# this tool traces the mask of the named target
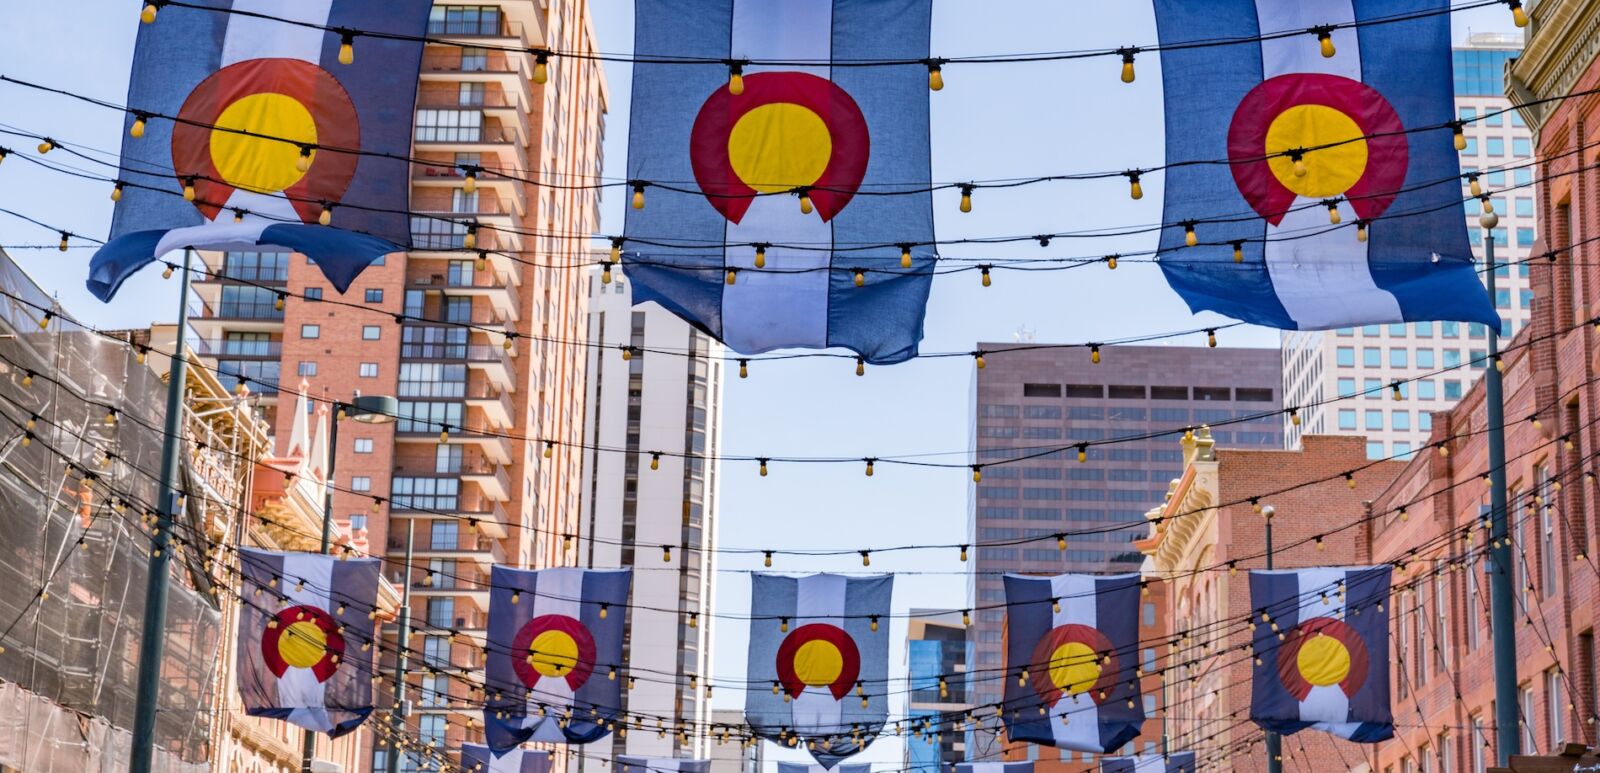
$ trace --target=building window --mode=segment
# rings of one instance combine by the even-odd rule
[[[1522,750],[1524,754],[1535,755],[1539,754],[1534,735],[1533,720],[1537,706],[1535,702],[1534,691],[1530,683],[1519,686],[1520,715],[1518,721],[1522,736]]]
[[[1380,367],[1382,364],[1381,353],[1381,349],[1374,347],[1363,348],[1362,355],[1363,367]]]
[[[364,530],[368,528],[368,516],[365,514],[352,514],[348,517],[349,527],[352,530]]]
[[[476,110],[450,110],[422,109],[416,111],[415,137],[417,142],[477,142],[485,139],[483,128],[483,112]]]
[[[312,324],[303,324],[301,327],[301,337],[304,339],[320,339],[320,325]]]
[[[381,326],[371,325],[362,327],[362,340],[379,340],[381,336]]]
[[[435,5],[430,10],[428,32],[432,34],[492,36],[499,34],[501,17],[499,8],[494,6],[453,5]]]
[[[323,301],[323,288],[315,286],[304,288],[304,297],[307,301],[318,302]]]
[[[1349,397],[1356,394],[1356,383],[1354,378],[1339,378],[1337,381],[1337,389],[1339,397]]]
[[[299,361],[297,367],[297,375],[304,377],[315,377],[317,374],[317,363],[314,361]]]
[[[1407,410],[1396,410],[1391,412],[1391,428],[1395,430],[1399,430],[1410,431],[1410,420],[1411,412]]]
[[[1512,138],[1512,150],[1513,156],[1521,158],[1531,157],[1531,138],[1520,137]]]
[[[1432,426],[1432,414],[1427,411],[1421,411],[1418,415],[1418,430],[1424,432],[1431,432]]]
[[[1365,411],[1365,421],[1364,425],[1366,430],[1384,430],[1383,411],[1369,409]]]
[[[1357,412],[1353,409],[1340,409],[1338,413],[1338,425],[1340,430],[1357,430]]]
[[[1435,367],[1435,350],[1428,348],[1416,350],[1416,366],[1419,368],[1431,369]]]
[[[1486,155],[1496,157],[1505,156],[1505,143],[1504,138],[1496,137],[1491,137],[1485,139],[1485,145]]]
[[[430,529],[430,545],[433,550],[455,551],[458,546],[458,527],[455,521],[436,521],[431,522]]]
[[[371,490],[371,478],[367,476],[355,476],[351,478],[351,491],[366,492]]]
[[[1462,383],[1458,380],[1447,380],[1443,381],[1444,389],[1444,398],[1447,400],[1459,400],[1462,396]]]
[[[1408,367],[1408,360],[1409,350],[1400,347],[1390,348],[1390,367],[1401,368]]]
[[[1401,459],[1409,459],[1411,455],[1411,443],[1408,441],[1394,441],[1392,450],[1394,457]]]
[[[1363,380],[1363,392],[1366,399],[1381,399],[1385,397],[1384,385],[1381,379],[1373,378],[1368,378]]]
[[[1563,732],[1563,715],[1566,704],[1561,684],[1561,675],[1555,668],[1546,671],[1544,675],[1546,702],[1546,714],[1548,749],[1553,750],[1560,748],[1565,740]]]
[[[1471,747],[1469,756],[1472,761],[1472,773],[1487,773],[1487,758],[1489,745],[1482,717],[1476,714],[1470,717],[1471,733]]]
[[[382,303],[384,296],[384,290],[379,288],[366,289],[364,295],[366,303]]]
[[[1437,389],[1436,382],[1430,379],[1426,379],[1415,382],[1417,387],[1417,395],[1420,400],[1432,400],[1437,398]]]
[[[1380,441],[1368,441],[1366,445],[1367,458],[1370,460],[1379,460],[1383,459],[1385,455],[1384,444]]]
[[[1355,351],[1353,347],[1338,347],[1336,351],[1336,364],[1340,367],[1355,367]]]
[[[370,438],[356,438],[353,442],[353,452],[359,454],[369,454],[373,453],[374,447],[374,440]]]
[[[376,378],[378,375],[378,364],[370,362],[363,362],[359,364],[359,370],[358,375],[362,378]]]

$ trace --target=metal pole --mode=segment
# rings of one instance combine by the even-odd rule
[[[1491,618],[1495,687],[1496,749],[1499,766],[1508,766],[1510,757],[1521,753],[1518,714],[1516,655],[1506,483],[1503,390],[1499,361],[1498,324],[1488,331],[1487,339],[1490,361],[1485,371],[1485,393],[1490,483],[1490,556],[1492,571],[1490,575]],[[1495,242],[1493,229],[1499,218],[1490,213],[1479,218],[1486,232],[1486,286],[1491,299],[1495,292]]]
[[[139,668],[129,773],[148,773],[152,770],[167,606],[170,556],[169,537],[178,511],[179,491],[178,480],[182,449],[182,411],[186,380],[185,332],[187,328],[191,249],[185,248],[180,287],[175,349],[170,361],[160,478],[161,490],[152,537],[139,657]]]
[[[1265,732],[1265,744],[1268,757],[1267,766],[1268,773],[1282,773],[1282,760],[1281,737],[1277,732]],[[1272,522],[1272,518],[1276,510],[1270,506],[1263,506],[1262,511],[1265,518],[1265,567],[1269,570],[1274,568],[1274,556]]]
[[[404,734],[405,718],[408,713],[408,705],[405,699],[408,663],[408,645],[410,633],[410,614],[409,607],[416,518],[408,520],[408,536],[406,548],[401,602],[398,619],[397,661],[393,684],[394,699],[391,714],[392,735],[386,755],[386,773],[399,773],[399,750],[398,741]]]
[[[329,440],[329,455],[324,486],[324,499],[321,529],[320,552],[325,555],[330,552],[331,544],[333,512],[333,499],[338,448],[339,416],[343,406],[337,402],[332,405],[333,411]],[[303,731],[302,744],[302,773],[311,773],[313,760],[315,754],[316,736],[315,732],[308,729]]]

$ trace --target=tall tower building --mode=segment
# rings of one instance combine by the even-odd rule
[[[1407,457],[1428,441],[1433,412],[1447,409],[1462,397],[1482,370],[1482,363],[1402,385],[1402,402],[1391,401],[1388,384],[1486,357],[1486,331],[1482,325],[1445,322],[1420,322],[1323,331],[1284,331],[1282,339],[1285,404],[1303,407],[1300,424],[1285,423],[1285,442],[1292,449],[1304,434],[1366,435],[1368,458]],[[1536,235],[1532,134],[1520,113],[1512,111],[1465,123],[1466,148],[1461,153],[1463,200],[1470,196],[1469,176],[1476,174],[1501,221],[1493,233],[1497,260],[1495,305],[1501,315],[1503,341],[1527,324],[1533,297],[1527,264],[1515,263],[1527,257]],[[1458,116],[1468,120],[1510,108],[1504,83],[1505,65],[1522,52],[1521,34],[1480,33],[1469,36],[1466,46],[1453,50],[1454,83]],[[1464,206],[1465,224],[1475,257],[1485,257],[1484,231],[1478,223],[1482,204],[1473,199]],[[1313,403],[1365,392],[1364,399],[1321,406]]]
[[[723,345],[652,302],[634,308],[628,278],[620,274],[609,284],[590,277],[588,387],[584,437],[582,502],[577,530],[578,564],[597,568],[634,567],[634,585],[623,655],[633,677],[624,693],[623,711],[682,727],[708,724],[711,714],[714,554],[717,527]],[[585,752],[586,763],[623,754],[636,756],[706,758],[712,752],[705,735],[688,734],[688,743],[671,733],[634,732],[595,745]],[[620,352],[631,346],[627,360]]]
[[[1144,436],[1210,424],[1219,443],[1240,448],[1281,448],[1279,353],[1271,349],[1140,346],[1107,347],[1099,364],[1091,365],[1082,350],[1042,348],[1005,351],[1017,345],[979,343],[977,348],[988,353],[987,366],[976,371],[973,431],[976,462],[985,466],[972,490],[969,538],[975,542],[1038,539],[1024,544],[976,548],[968,596],[974,624],[967,631],[973,646],[969,700],[975,707],[999,704],[1003,691],[1004,573],[1139,573],[1144,556],[1132,542],[1145,536],[1145,512],[1162,501],[1168,482],[1182,476],[1183,458],[1174,434]],[[1056,773],[1093,769],[1093,756],[1015,743],[1013,754],[1049,756],[1041,771]],[[1005,752],[988,724],[972,734],[967,759],[995,761]],[[1141,617],[1140,639],[1159,635],[1154,607]],[[1081,463],[1077,445],[1125,437],[1129,441],[1085,447]],[[997,461],[1025,458],[999,466]]]
[[[411,250],[368,268],[340,300],[303,256],[269,252],[202,253],[208,275],[196,283],[193,327],[220,373],[249,376],[278,439],[280,455],[290,435],[292,400],[281,400],[271,384],[308,381],[312,397],[348,401],[354,392],[398,396],[401,418],[388,426],[346,422],[340,431],[334,517],[374,555],[386,555],[385,577],[407,583],[400,563],[414,534],[415,563],[410,574],[412,616],[408,734],[451,758],[461,742],[482,739],[481,722],[469,727],[470,707],[480,704],[490,566],[497,564],[535,568],[575,564],[577,556],[551,535],[578,532],[585,351],[586,277],[561,265],[577,262],[585,241],[563,237],[597,232],[599,191],[534,183],[593,181],[600,173],[607,89],[597,61],[552,57],[536,84],[534,48],[587,53],[597,50],[585,3],[572,0],[502,0],[434,7],[421,67],[414,132],[411,211]],[[396,627],[390,624],[380,670],[393,670]],[[505,172],[479,175],[469,192],[464,173],[473,167]],[[376,749],[376,767],[382,770],[384,750]],[[518,332],[508,347],[504,329]]]
[[[949,722],[973,706],[968,700],[967,676],[973,649],[960,613],[912,609],[908,621],[906,660],[910,691],[908,696],[907,715],[911,724],[924,720],[936,726]],[[966,733],[953,731],[926,735],[907,734],[902,767],[906,773],[940,773],[951,769],[952,765],[966,760]]]

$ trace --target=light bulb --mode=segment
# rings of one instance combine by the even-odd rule
[[[59,251],[66,252],[69,248],[69,234],[66,232],[61,232],[58,247]]]
[[[331,213],[333,206],[331,203],[325,203],[318,215],[318,222],[320,225],[327,226],[331,223]]]
[[[1520,28],[1528,26],[1529,20],[1520,0],[1509,0],[1508,5],[1511,11],[1514,25]]]
[[[1077,448],[1077,459],[1079,463],[1085,463],[1087,460],[1087,444],[1080,444]]]
[[[739,376],[742,380],[748,378],[748,359],[739,359]]]
[[[341,33],[341,41],[338,53],[338,60],[341,65],[351,65],[354,61],[353,41],[354,37],[352,33],[348,32]]]
[[[556,442],[546,440],[542,458],[549,459],[553,458],[553,450]]]
[[[1096,344],[1097,345],[1091,345],[1090,350],[1090,359],[1093,364],[1099,364],[1101,360],[1100,350],[1100,346]]]
[[[548,60],[549,54],[546,52],[541,52],[536,54],[532,79],[536,84],[543,85],[548,81]]]
[[[1214,349],[1217,345],[1217,341],[1215,329],[1206,329],[1207,337],[1207,346]]]
[[[245,213],[243,209],[234,208],[233,213],[234,213],[233,222],[236,224],[243,222]]]
[[[158,9],[156,4],[152,2],[145,5],[141,11],[140,18],[142,24],[151,24],[156,21]]]
[[[863,271],[857,268],[854,272],[854,285],[859,288],[864,286],[866,282],[866,278]]]
[[[856,360],[855,374],[859,377],[865,375],[864,359],[861,357],[857,357]]]
[[[632,347],[624,345],[625,346],[620,347],[621,351],[621,357],[624,361],[628,361],[632,359]]]
[[[1243,242],[1239,241],[1232,242],[1233,252],[1233,259],[1235,263],[1241,263],[1243,260]]]
[[[764,555],[764,566],[770,568],[773,563],[773,551],[763,551]]]
[[[1365,220],[1360,220],[1357,222],[1356,237],[1358,242],[1366,242],[1368,238],[1367,224]]]
[[[1336,225],[1341,223],[1342,219],[1337,207],[1337,203],[1330,201],[1327,206],[1330,224]]]
[[[986,367],[986,363],[984,355],[981,351],[974,355],[975,366],[979,369],[983,369]]]
[[[729,73],[728,90],[731,95],[738,96],[744,94],[744,82],[742,74],[742,64],[736,62],[729,65]]]
[[[1290,423],[1295,426],[1299,426],[1301,423],[1301,419],[1297,409],[1291,408],[1289,412]]]
[[[1185,232],[1185,244],[1189,247],[1195,247],[1198,243],[1197,235],[1195,229],[1195,223],[1191,222],[1187,222],[1183,224]]]
[[[901,244],[900,265],[903,269],[908,269],[912,267],[913,263],[913,259],[911,249],[911,245],[907,244]],[[970,211],[970,206],[968,209],[963,211]]]
[[[759,475],[765,478],[768,474],[768,459],[763,458],[758,460],[759,464]]]
[[[1115,255],[1111,255],[1106,258],[1106,263],[1109,270],[1115,270],[1118,265],[1118,257]]]
[[[1325,58],[1331,58],[1335,56],[1336,50],[1333,42],[1331,38],[1331,30],[1323,29],[1317,32],[1317,38],[1319,42],[1321,55]]]
[[[1140,172],[1135,171],[1127,173],[1130,184],[1130,197],[1134,200],[1139,200],[1143,198],[1144,194],[1142,187]]]
[[[146,117],[136,114],[134,120],[131,125],[129,131],[130,136],[135,139],[143,137],[146,129]]]
[[[487,253],[480,250],[474,264],[475,271],[482,273],[487,271],[488,266]]]
[[[1480,196],[1482,214],[1496,214],[1490,197],[1486,196]]]
[[[761,243],[754,245],[755,249],[754,266],[758,269],[766,267],[766,250],[769,245]]]
[[[1292,163],[1292,170],[1295,177],[1305,177],[1308,173],[1308,169],[1302,152],[1292,152],[1290,156]]]
[[[725,280],[726,284],[730,286],[736,284],[737,278],[737,269],[729,268],[726,273]]]
[[[52,139],[46,138],[37,146],[38,153],[42,155],[47,153],[54,149],[56,145]]]
[[[859,552],[862,558],[862,567],[870,567],[870,552],[864,550]]]
[[[974,483],[980,483],[982,479],[981,465],[976,465],[971,465],[972,475],[972,479]]]
[[[477,184],[476,169],[468,167],[465,172],[462,189],[464,193],[469,195],[475,193],[477,188]]]
[[[960,552],[959,557],[962,562],[966,562],[968,559],[968,546],[962,545],[960,548]]]
[[[814,206],[807,190],[802,190],[799,196],[799,204],[801,213],[807,215],[811,214],[814,210]]]
[[[990,273],[990,266],[985,265],[980,267],[981,283],[983,287],[990,287],[992,283],[992,279]]]
[[[634,184],[631,202],[632,209],[641,210],[645,207],[645,186],[642,184]]]
[[[865,459],[865,475],[871,478],[874,474],[874,464],[875,460],[871,458]]]
[[[929,64],[928,68],[929,72],[928,81],[929,89],[936,92],[942,90],[944,83],[942,76],[942,66],[938,62]]]
[[[113,190],[111,193],[110,197],[113,202],[117,202],[121,200],[123,192],[123,184],[121,181],[117,181],[114,185]]]
[[[1134,56],[1137,49],[1126,48],[1118,50],[1122,58],[1121,77],[1121,82],[1130,84],[1134,82],[1136,77],[1134,65]]]
[[[1452,127],[1453,140],[1455,149],[1459,151],[1465,151],[1467,144],[1462,124],[1457,123]]]
[[[672,562],[672,556],[670,546],[662,545],[662,552],[663,550],[662,558],[663,562]]]
[[[196,197],[195,182],[194,178],[190,177],[184,179],[183,186],[183,197],[186,201],[193,202]]]
[[[611,266],[611,262],[606,262],[602,264],[603,266],[603,270],[601,274],[601,280],[602,284],[607,285],[611,283],[612,279]]]
[[[661,454],[660,452],[652,452],[651,456],[650,469],[653,470],[659,470]]]
[[[960,185],[961,195],[959,207],[959,211],[963,213],[970,213],[972,210],[972,201],[971,197],[975,187],[971,185]]]
[[[475,224],[469,225],[463,237],[463,249],[475,249],[477,241],[476,232],[477,228]]]

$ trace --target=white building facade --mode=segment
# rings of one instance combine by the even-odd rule
[[[1303,434],[1366,435],[1368,458],[1405,457],[1426,443],[1431,430],[1431,412],[1444,410],[1455,404],[1481,373],[1487,350],[1487,332],[1481,324],[1424,322],[1322,331],[1284,331],[1281,338],[1285,406],[1299,408],[1299,425],[1286,419],[1285,446],[1296,449]],[[1525,262],[1536,237],[1532,133],[1515,110],[1490,116],[1511,106],[1504,94],[1504,64],[1521,52],[1522,36],[1496,33],[1470,34],[1467,44],[1452,51],[1458,117],[1465,120],[1466,147],[1461,154],[1463,200],[1471,194],[1469,177],[1476,174],[1481,191],[1488,194],[1500,221],[1492,236],[1497,260],[1495,304],[1502,319],[1502,336],[1508,338],[1528,322],[1532,293]],[[1463,215],[1475,257],[1484,259],[1486,234],[1479,224],[1481,205],[1475,198],[1463,205]],[[1397,380],[1419,378],[1418,382],[1402,384],[1402,400],[1394,401],[1389,386]],[[1318,405],[1314,403],[1360,393],[1363,398]],[[1444,369],[1452,369],[1427,378],[1425,374]]]
[[[630,677],[623,694],[623,711],[648,724],[586,748],[584,765],[619,754],[652,757],[707,758],[711,744],[705,733],[677,734],[676,728],[703,728],[711,723],[714,553],[717,523],[723,346],[654,303],[633,307],[630,281],[618,272],[608,284],[596,273],[590,277],[590,348],[578,556],[578,564],[595,568],[633,567],[634,577],[624,654]],[[591,770],[610,771],[609,764]]]

